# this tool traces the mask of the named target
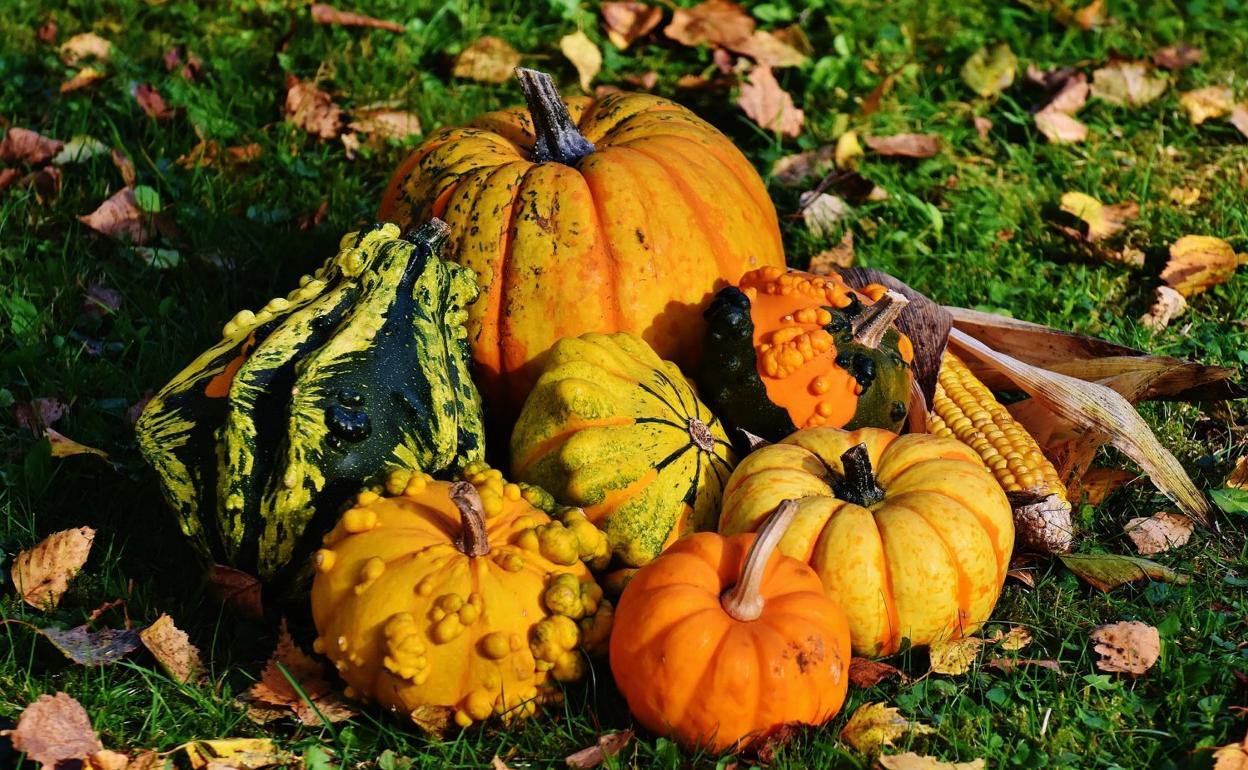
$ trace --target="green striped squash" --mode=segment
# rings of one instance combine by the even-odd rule
[[[224,326],[223,339],[180,372],[148,404],[135,427],[141,451],[156,471],[183,530],[211,560],[253,573],[263,581],[288,589],[346,499],[393,467],[418,468],[430,474],[451,473],[484,456],[481,401],[471,379],[464,320],[478,292],[473,273],[436,256],[448,229],[436,220],[406,237],[391,223],[344,236],[337,254],[285,298],[275,298],[259,311],[242,311]]]

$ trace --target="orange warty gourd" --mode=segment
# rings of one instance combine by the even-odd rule
[[[867,657],[897,652],[905,638],[914,646],[972,634],[989,616],[999,596],[1010,561],[1014,537],[1011,507],[1001,488],[973,449],[955,440],[924,434],[899,435],[872,427],[850,432],[827,427],[799,431],[781,442],[758,449],[739,463],[725,490],[719,531],[728,536],[757,529],[780,500],[795,499],[799,510],[778,549],[813,566],[829,596],[839,601],[848,618],[855,653]]]
[[[727,537],[700,532],[680,540],[635,575],[621,596],[610,646],[610,669],[635,718],[649,730],[672,737],[686,747],[703,747],[715,752],[746,747],[786,723],[822,724],[837,713],[845,700],[850,656],[849,632],[842,609],[824,594],[818,577],[806,564],[773,552],[798,509],[792,501],[782,503],[756,536],[748,534]]]
[[[438,216],[452,227],[445,256],[476,271],[482,297],[469,308],[468,330],[485,401],[514,415],[536,379],[539,359],[557,339],[592,332],[630,331],[643,337],[661,358],[689,367],[700,346],[704,326],[701,314],[714,292],[755,267],[785,265],[775,209],[757,172],[726,136],[678,104],[650,94],[620,93],[562,101],[548,75],[530,70],[517,70],[529,106],[490,112],[464,126],[438,130],[399,166],[383,197],[380,218],[407,226]]]

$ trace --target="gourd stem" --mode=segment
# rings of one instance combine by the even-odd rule
[[[401,239],[418,246],[427,245],[434,254],[439,253],[441,246],[451,234],[451,229],[445,221],[435,217],[416,228],[408,230],[401,235]]]
[[[721,598],[721,606],[734,619],[745,622],[752,621],[761,616],[765,603],[760,591],[762,579],[766,566],[796,514],[798,505],[794,500],[787,499],[782,501],[757,533],[744,562],[738,582]]]
[[[909,304],[909,300],[899,292],[890,289],[877,301],[866,309],[853,324],[852,329],[853,338],[856,343],[872,348],[879,348],[884,336],[893,325],[903,309]]]
[[[469,482],[461,481],[452,485],[450,492],[450,499],[459,510],[461,517],[461,535],[455,542],[456,548],[469,557],[485,556],[490,550],[485,524],[485,516],[481,498],[475,486]]]
[[[885,494],[876,482],[865,442],[844,451],[840,458],[844,471],[842,480],[833,486],[837,498],[862,507],[869,507],[884,499]]]
[[[714,437],[709,428],[704,422],[696,418],[690,417],[687,422],[687,429],[691,439],[698,448],[708,453],[713,451],[714,447]]]
[[[525,97],[536,137],[533,153],[533,161],[540,163],[552,161],[571,166],[595,151],[595,147],[579,131],[549,74],[531,69],[516,67],[515,73]]]

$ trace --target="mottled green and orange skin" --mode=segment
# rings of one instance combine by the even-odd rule
[[[999,596],[1012,554],[1014,531],[1011,507],[1002,489],[973,450],[957,441],[926,434],[899,435],[875,427],[851,431],[822,427],[805,429],[749,455],[738,465],[725,490],[719,528],[725,536],[756,530],[781,500],[794,499],[799,505],[797,516],[778,546],[781,552],[809,563],[819,575],[829,596],[839,600],[847,615],[855,654],[866,656],[886,655],[898,651],[904,638],[914,646],[972,634],[987,620]],[[864,507],[837,497],[832,480],[843,471],[841,454],[863,442],[884,499]]]
[[[470,341],[486,401],[515,413],[536,379],[542,356],[557,339],[593,332],[631,331],[643,337],[662,358],[688,367],[700,346],[704,325],[701,314],[714,292],[756,267],[785,264],[775,210],[756,171],[727,137],[680,105],[648,94],[616,93],[597,99],[577,98],[566,101],[572,119],[596,150],[570,167],[557,162],[533,163],[533,121],[524,107],[486,113],[465,126],[437,131],[400,166],[383,197],[380,218],[407,226],[435,216],[447,221],[452,231],[446,256],[475,271],[483,294],[468,316]]]

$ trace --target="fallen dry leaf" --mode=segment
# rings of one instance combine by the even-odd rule
[[[864,704],[856,709],[840,733],[840,738],[858,751],[864,753],[873,753],[883,747],[892,745],[895,740],[908,733],[925,734],[935,732],[930,726],[903,718],[896,707],[888,707],[882,702]]]
[[[625,730],[599,736],[595,744],[580,750],[566,757],[565,762],[567,766],[576,770],[588,770],[604,763],[607,758],[615,756],[631,741],[634,735],[634,730]]]
[[[690,8],[677,8],[670,23],[664,28],[664,35],[687,46],[696,46],[707,44],[729,47],[734,43],[745,40],[753,34],[755,26],[754,19],[739,5],[729,0],[706,0]]]
[[[81,770],[144,770],[139,765],[132,764],[128,756],[124,754],[105,749],[94,753],[86,758]],[[155,770],[154,764],[148,764],[149,770]]]
[[[1154,76],[1150,65],[1144,62],[1119,61],[1094,71],[1091,87],[1091,95],[1116,105],[1136,107],[1144,105],[1160,97],[1169,86],[1168,78]]]
[[[267,663],[259,681],[249,690],[249,697],[256,707],[248,715],[261,722],[268,721],[275,716],[272,712],[277,711],[279,716],[288,710],[304,724],[315,726],[322,724],[322,716],[331,723],[351,718],[357,712],[335,695],[326,678],[322,664],[302,651],[294,642],[283,621],[277,647]],[[292,679],[299,683],[308,700],[301,696],[282,671],[283,666]]]
[[[1217,748],[1212,755],[1215,761],[1213,770],[1248,770],[1248,734],[1240,743],[1228,744]]]
[[[62,83],[59,88],[59,92],[63,94],[80,90],[89,86],[102,79],[106,76],[103,72],[92,67],[87,66],[77,72],[70,78]]]
[[[75,66],[81,61],[91,58],[103,63],[109,61],[111,54],[111,42],[91,32],[76,34],[61,45],[60,50],[62,61],[69,66]]]
[[[976,93],[982,97],[992,96],[1006,89],[1013,83],[1017,69],[1018,62],[1017,58],[1007,43],[1001,42],[990,48],[982,47],[973,53],[964,64],[960,72],[963,81]]]
[[[1051,142],[1056,144],[1081,142],[1088,136],[1088,129],[1086,125],[1069,114],[1046,108],[1037,113],[1034,118],[1038,130]]]
[[[601,52],[583,31],[579,31],[563,36],[560,40],[560,48],[564,55],[574,66],[578,74],[580,85],[584,91],[589,92],[593,81],[601,69],[603,60]]]
[[[104,317],[119,309],[122,299],[121,293],[117,290],[98,283],[91,283],[84,292],[83,307],[84,311],[96,317]]]
[[[1178,186],[1168,190],[1168,199],[1177,205],[1185,207],[1190,207],[1198,203],[1202,195],[1202,191],[1198,188],[1193,188]]]
[[[262,585],[256,577],[240,570],[220,564],[214,564],[209,567],[207,576],[208,592],[217,601],[223,604],[233,612],[247,619],[256,620],[263,619],[264,615],[262,596]]]
[[[411,136],[419,136],[423,131],[417,116],[413,113],[386,109],[377,109],[358,114],[348,126],[349,130],[387,140],[403,140]],[[258,154],[259,145],[251,145]],[[229,148],[233,150],[246,148]]]
[[[60,458],[84,454],[90,454],[98,456],[106,460],[108,459],[108,453],[102,450],[79,443],[63,435],[51,428],[45,428],[44,435],[51,443],[51,456]]]
[[[772,33],[764,30],[755,30],[748,38],[726,44],[735,52],[751,58],[759,65],[774,68],[780,68],[801,66],[808,60],[808,56]]]
[[[140,640],[170,677],[184,684],[199,677],[203,670],[203,666],[198,649],[191,644],[186,633],[177,627],[169,615],[163,613],[157,620],[140,632]]]
[[[1240,457],[1234,469],[1224,485],[1230,488],[1237,489],[1248,490],[1248,454]]]
[[[1248,254],[1238,254],[1225,240],[1211,236],[1189,235],[1178,239],[1169,249],[1170,258],[1161,274],[1161,279],[1187,298],[1230,279],[1238,266],[1248,261]]]
[[[799,201],[801,214],[808,230],[817,238],[829,238],[837,229],[840,223],[852,210],[844,200],[834,195],[808,191],[801,194]]]
[[[1193,531],[1193,523],[1191,519],[1180,514],[1168,512],[1159,512],[1150,517],[1137,517],[1130,520],[1124,525],[1124,530],[1142,556],[1165,552],[1183,545],[1189,541]]]
[[[826,145],[815,150],[802,152],[782,157],[774,163],[771,172],[772,178],[780,184],[788,187],[797,186],[810,177],[822,177],[831,170],[835,162],[835,145]]]
[[[62,417],[66,410],[66,405],[57,399],[48,397],[41,397],[28,402],[19,402],[14,405],[14,419],[19,426],[23,427],[36,437],[42,435],[45,428],[52,425]]]
[[[49,15],[45,23],[40,26],[37,32],[37,38],[41,43],[48,44],[54,43],[59,34],[59,26],[54,16]]]
[[[984,665],[1006,673],[1012,672],[1027,666],[1036,666],[1060,673],[1061,669],[1059,662],[1051,659],[994,658],[988,660]]]
[[[998,646],[1008,651],[1017,651],[1029,645],[1033,639],[1031,632],[1026,628],[1022,626],[1013,626],[1004,634],[997,633],[989,640]]]
[[[1094,467],[1085,472],[1080,481],[1083,498],[1086,503],[1094,506],[1099,505],[1114,491],[1121,486],[1135,479],[1137,474],[1126,470],[1104,467]]]
[[[1248,108],[1241,104],[1237,104],[1232,109],[1229,120],[1234,127],[1244,136],[1248,138]]]
[[[127,629],[110,629],[92,630],[87,624],[67,629],[49,627],[36,630],[69,659],[82,666],[95,667],[113,664],[125,657],[138,648],[140,644],[139,631]]]
[[[979,651],[985,643],[983,639],[975,637],[966,637],[958,640],[943,640],[934,642],[929,646],[930,664],[931,671],[938,674],[951,675],[960,675],[968,672]]]
[[[65,142],[63,147],[51,160],[53,165],[62,166],[75,163],[85,162],[99,155],[109,152],[109,146],[91,136],[82,134],[73,136],[70,140]]]
[[[640,74],[633,73],[625,76],[624,80],[631,85],[640,90],[649,91],[654,89],[658,82],[659,76],[656,70],[651,70]]]
[[[851,169],[856,167],[858,158],[865,155],[856,131],[846,131],[837,138],[834,157],[836,168]]]
[[[795,137],[801,134],[804,123],[804,112],[795,106],[789,93],[781,88],[769,67],[757,66],[751,71],[748,79],[741,87],[737,103],[747,115],[762,128],[774,131],[786,136]],[[723,3],[723,0],[708,0],[709,3]]]
[[[21,176],[21,172],[17,169],[13,168],[2,168],[0,171],[0,191],[2,191],[14,183]]]
[[[1210,86],[1192,91],[1185,92],[1180,95],[1180,103],[1188,113],[1189,120],[1192,125],[1199,125],[1209,119],[1220,117],[1229,113],[1234,105],[1234,97],[1230,88],[1226,86]]]
[[[1059,554],[1058,557],[1068,569],[1097,589],[1106,592],[1130,582],[1145,580],[1183,584],[1190,583],[1190,577],[1155,562],[1137,557],[1109,554]]]
[[[311,18],[318,24],[381,29],[401,34],[404,30],[403,25],[393,21],[384,20],[352,12],[339,10],[327,4],[317,3],[311,7]]]
[[[345,154],[348,159],[354,159],[359,148],[360,144],[359,137],[354,133],[350,132],[346,132],[338,136],[345,150]]]
[[[38,609],[57,606],[72,579],[86,562],[95,536],[95,530],[85,526],[53,533],[32,548],[20,552],[14,562],[11,572],[12,581],[27,604]]]
[[[0,161],[7,163],[21,163],[36,165],[49,161],[63,149],[65,143],[41,135],[34,131],[17,127],[8,128],[5,138],[0,141]]]
[[[1013,568],[1007,571],[1006,577],[1016,580],[1029,588],[1035,588],[1035,574],[1029,569]]]
[[[1085,237],[1088,242],[1095,242],[1111,236],[1125,228],[1126,223],[1138,217],[1140,207],[1134,202],[1106,205],[1087,194],[1076,192],[1069,192],[1062,195],[1060,206],[1062,210],[1084,221],[1089,226]]]
[[[1200,49],[1184,44],[1177,44],[1162,48],[1154,52],[1152,56],[1153,63],[1159,68],[1174,71],[1183,69],[1198,63],[1204,59],[1204,52]]]
[[[192,770],[255,770],[288,763],[293,759],[292,755],[280,749],[273,740],[266,738],[229,738],[213,740],[199,740],[180,745],[174,751],[182,751],[186,756]]]
[[[838,272],[838,270],[852,267],[855,255],[853,230],[846,228],[840,243],[832,248],[824,250],[812,256],[807,271],[819,275],[827,275]]]
[[[628,1],[624,2],[604,2],[600,9],[609,41],[619,49],[624,50],[634,41],[648,34],[661,22],[663,13],[661,8],[653,7],[641,2]]]
[[[452,71],[453,76],[482,82],[497,83],[508,82],[513,76],[513,71],[521,62],[521,56],[506,40],[493,36],[484,36],[462,51],[456,58]]]
[[[245,145],[227,147],[226,152],[234,163],[244,164],[252,162],[260,158],[262,154],[262,147],[257,143],[253,143]]]
[[[123,151],[116,149],[112,149],[110,154],[114,165],[122,176],[123,182],[126,186],[133,187],[137,181],[137,173],[133,161]]]
[[[174,114],[155,87],[146,83],[135,85],[132,94],[143,112],[153,119],[160,120],[171,118]]]
[[[909,133],[883,137],[867,137],[864,142],[871,150],[880,155],[889,157],[928,158],[937,154],[940,150],[941,145],[940,138],[934,135]]]
[[[287,75],[287,93],[284,106],[285,119],[306,132],[323,140],[333,139],[340,134],[344,111],[334,103],[330,95],[316,87],[314,83],[299,80],[292,75]]]
[[[1073,13],[1071,19],[1074,24],[1085,31],[1091,30],[1104,24],[1107,17],[1106,0],[1093,0],[1088,5]]]
[[[134,244],[143,244],[150,240],[154,233],[150,223],[151,218],[138,207],[133,187],[126,186],[106,200],[91,214],[79,216],[79,220],[96,231],[116,240],[126,240]]]
[[[863,658],[853,657],[850,663],[848,676],[850,681],[854,686],[865,689],[872,687],[884,680],[896,676],[904,683],[909,678],[897,668],[888,664]]]
[[[981,116],[973,116],[973,125],[978,135],[981,140],[986,140],[993,126],[993,122],[988,118]]]
[[[1148,313],[1138,319],[1140,324],[1155,331],[1166,328],[1171,321],[1185,311],[1187,303],[1185,298],[1181,293],[1170,287],[1165,285],[1156,287],[1154,302]]]
[[[967,762],[945,762],[929,756],[920,755],[913,752],[909,752],[901,754],[879,756],[878,761],[879,765],[886,770],[986,770],[985,759],[980,758]]]
[[[1126,621],[1097,627],[1090,635],[1095,651],[1101,656],[1096,664],[1098,669],[1107,672],[1129,673],[1137,676],[1143,674],[1155,664],[1160,654],[1160,638],[1157,628],[1138,621]]]
[[[0,732],[9,736],[15,750],[26,754],[29,759],[40,764],[43,770],[58,770],[103,750],[103,746],[91,724],[89,716],[81,704],[65,692],[57,692],[55,696],[42,695],[22,712],[14,729]]]
[[[1041,73],[1029,69],[1028,78],[1046,85],[1050,82],[1050,74],[1055,78],[1062,76],[1060,88],[1052,100],[1034,115],[1034,119],[1038,130],[1052,143],[1070,143],[1082,141],[1087,137],[1088,130],[1086,125],[1072,116],[1085,105],[1090,91],[1086,77],[1082,72],[1062,73]]]

